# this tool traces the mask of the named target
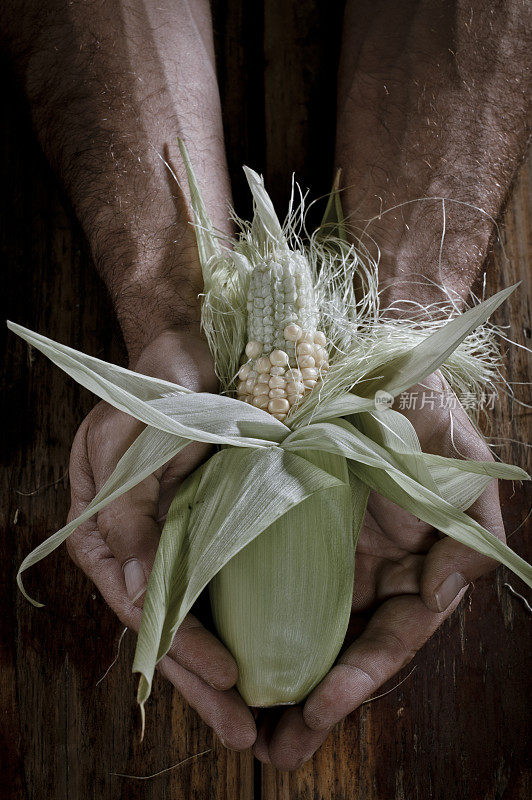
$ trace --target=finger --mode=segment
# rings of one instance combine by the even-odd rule
[[[130,601],[140,607],[146,591],[148,578],[152,568],[160,538],[160,528],[156,521],[159,490],[157,478],[150,476],[107,506],[98,514],[97,523],[102,537],[122,568],[126,588]]]
[[[158,482],[155,476],[151,476],[102,510],[97,516],[98,526],[104,541],[121,566],[128,595],[131,602],[141,606],[160,536],[160,530],[155,520],[158,509]],[[88,449],[95,446],[90,435],[90,414],[77,432],[72,448],[70,462],[71,504],[69,520],[79,516],[107,478],[113,468],[104,469],[101,460],[97,461],[100,474],[94,475],[88,456]],[[92,413],[99,418],[106,419],[99,406]],[[105,448],[102,444],[101,459],[105,456]],[[112,446],[107,442],[107,451]]]
[[[257,732],[257,738],[254,747],[254,756],[264,764],[270,764],[269,751],[269,747],[272,736],[279,719],[279,709],[260,709],[256,720]]]
[[[446,613],[436,614],[427,609],[419,596],[399,597],[389,600],[381,606],[371,619],[363,634],[340,658],[338,662],[308,698],[303,709],[303,718],[308,728],[321,731],[326,730],[338,722],[355,709],[409,662],[418,650],[460,601],[463,591]]]
[[[363,553],[357,553],[356,569],[357,575],[353,591],[352,612],[367,610],[374,605],[395,596],[410,594],[419,594],[422,574],[426,556],[409,553],[405,556],[395,559],[383,559],[382,556]]]
[[[140,628],[141,610],[131,602],[127,592],[124,571],[106,543],[102,538],[94,519],[81,526],[67,539],[67,548],[72,559],[96,585],[104,599],[117,615],[124,625],[137,632]],[[238,678],[238,670],[235,660],[226,648],[213,634],[206,630],[194,616],[188,614],[177,632],[168,655],[184,667],[198,675],[207,683],[213,687],[224,690],[234,686]],[[82,513],[87,503],[74,493],[69,517],[73,518]]]
[[[167,657],[160,662],[159,668],[162,674],[167,677],[200,716],[215,732],[226,747],[235,750],[245,750],[254,744],[256,737],[256,729],[253,715],[236,690],[218,691],[209,686],[198,677]]]
[[[288,709],[284,712],[271,737],[268,754],[270,763],[279,770],[290,771],[298,769],[310,758],[321,745],[329,733],[329,729],[311,729],[306,723],[303,717],[303,711],[299,705]]]
[[[238,679],[238,667],[233,657],[221,642],[209,631],[202,624],[194,615],[188,614],[179,628],[174,638],[169,654],[175,661],[190,671],[201,677],[205,682],[215,689],[226,690],[234,686]]]
[[[102,510],[98,516],[98,526],[105,541],[123,569],[126,586],[131,602],[141,605],[160,536],[160,531],[156,523],[159,491],[159,485],[155,476],[150,477]],[[70,475],[73,500],[78,499],[83,503],[88,503],[101,488],[126,450],[137,437],[144,426],[136,420],[125,414],[112,409],[105,403],[99,403],[80,426],[72,447],[70,463]]]
[[[369,498],[368,509],[371,518],[381,533],[373,532],[373,538],[377,549],[379,539],[383,539],[387,551],[390,546],[390,541],[393,541],[399,554],[407,552],[422,554],[426,553],[435,542],[437,538],[432,527],[388,499],[375,493],[371,493]],[[383,552],[381,547],[377,552]]]
[[[421,597],[426,606],[432,611],[441,612],[446,610],[460,592],[471,582],[497,567],[497,562],[476,552],[456,541],[446,537],[434,545],[427,555],[421,579]],[[466,513],[501,540],[505,540],[504,527],[500,506],[497,481],[493,481]]]

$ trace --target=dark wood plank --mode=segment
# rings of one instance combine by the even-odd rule
[[[265,103],[266,153],[265,180],[275,205],[281,210],[286,209],[291,187],[290,179],[293,173],[313,200],[330,190],[335,130],[336,102],[336,79],[338,63],[343,3],[288,2],[284,0],[267,0],[264,5]]]

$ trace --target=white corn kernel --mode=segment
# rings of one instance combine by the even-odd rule
[[[247,394],[251,394],[255,385],[255,380],[253,379],[247,379],[245,383],[244,389]]]
[[[258,358],[262,354],[263,348],[262,344],[256,341],[251,341],[246,344],[245,352],[248,357],[253,359]]]
[[[286,389],[288,393],[296,394],[303,391],[304,385],[302,381],[288,381],[286,385]]]
[[[269,390],[269,397],[272,398],[281,397],[285,398],[287,396],[286,391],[284,388],[273,388]]]
[[[298,356],[313,355],[315,348],[311,343],[307,342],[302,342],[297,345],[297,352]]]
[[[290,406],[288,400],[284,398],[274,398],[269,401],[268,406],[268,411],[273,414],[276,413],[288,413]]]
[[[306,389],[311,389],[315,387],[317,383],[317,380],[311,379],[305,379],[304,381],[304,385]]]
[[[253,398],[252,403],[253,406],[260,408],[264,410],[268,410],[269,399],[268,395],[261,395]]]
[[[289,370],[286,377],[290,380],[296,381],[301,380],[301,370],[297,368],[294,368]]]
[[[314,368],[306,368],[301,370],[301,374],[303,379],[311,379],[316,380],[318,376],[318,371]]]
[[[251,369],[251,367],[249,363],[245,363],[240,369],[238,373],[239,378],[244,382],[247,378]]]
[[[258,373],[269,373],[271,368],[271,364],[270,359],[266,356],[262,356],[256,361],[255,368]]]
[[[281,350],[274,350],[269,357],[270,361],[273,366],[284,366],[289,363],[289,359],[288,355],[285,351]]]
[[[268,373],[259,373],[258,377],[257,378],[257,383],[260,384],[268,384],[270,380],[270,377]]]
[[[291,323],[285,327],[283,334],[286,340],[295,342],[301,337],[302,333],[302,329],[297,324]]]
[[[273,376],[281,376],[285,374],[285,367],[276,366],[272,366],[270,370],[270,374]]]
[[[323,347],[326,345],[327,340],[325,334],[321,331],[317,331],[314,335],[314,343]]]
[[[267,395],[269,391],[269,387],[268,384],[259,384],[257,383],[254,387],[251,393],[255,396],[263,395]]]
[[[301,369],[308,368],[313,368],[316,364],[315,359],[310,355],[302,355],[299,360],[299,365]]]
[[[270,388],[277,388],[281,387],[283,388],[285,387],[287,382],[285,378],[283,377],[278,376],[274,376],[269,379],[269,384]]]

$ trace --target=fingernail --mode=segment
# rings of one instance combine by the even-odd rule
[[[131,559],[123,565],[123,570],[126,587],[127,592],[131,602],[134,603],[139,599],[146,589],[146,581],[144,571],[140,562],[136,559]]]
[[[448,576],[440,585],[434,593],[437,609],[441,612],[445,611],[455,599],[461,590],[465,588],[469,583],[461,573],[455,572]]]

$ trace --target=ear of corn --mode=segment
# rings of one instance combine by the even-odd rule
[[[219,243],[204,207],[185,148],[181,145],[190,186],[205,287],[202,319],[224,395],[200,394],[93,359],[9,322],[9,327],[95,394],[147,424],[85,513],[37,547],[21,564],[20,574],[58,546],[79,524],[155,470],[191,441],[211,442],[220,449],[181,486],[169,511],[146,594],[134,668],[140,675],[138,699],[142,709],[149,695],[155,664],[167,653],[175,632],[201,591],[208,585],[217,631],[238,660],[240,692],[254,706],[299,702],[323,678],[339,652],[348,622],[354,576],[354,550],[371,488],[472,549],[501,561],[532,587],[532,567],[464,512],[492,478],[527,479],[525,471],[507,464],[448,459],[423,453],[413,428],[402,415],[380,406],[379,396],[394,397],[439,367],[457,387],[484,387],[496,379],[499,362],[487,318],[514,288],[506,290],[467,311],[444,320],[395,321],[379,317],[375,269],[363,252],[347,242],[337,191],[332,194],[321,229],[304,245],[294,228],[294,213],[282,227],[258,174],[245,169],[256,207],[252,224],[240,221],[240,232],[228,250]],[[353,273],[362,292],[358,299],[353,293]]]

